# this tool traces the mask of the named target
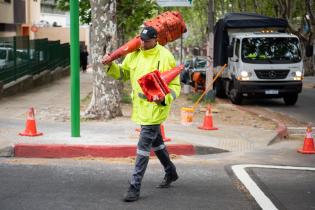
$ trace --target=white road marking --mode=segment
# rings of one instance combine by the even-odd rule
[[[262,168],[275,169],[294,170],[298,170],[315,171],[315,168],[307,167],[303,167],[283,166],[265,165],[247,164],[244,164],[240,165],[236,165],[232,166],[232,169],[235,174],[238,178],[244,185],[251,194],[262,209],[271,210],[276,210],[277,208],[272,202],[257,185],[251,178],[245,170],[245,168]]]

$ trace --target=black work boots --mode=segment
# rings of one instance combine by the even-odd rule
[[[162,181],[157,187],[158,188],[169,188],[171,183],[177,180],[178,179],[178,175],[177,175],[176,171],[172,173],[173,174],[169,176],[165,175],[163,180]]]
[[[125,194],[123,200],[126,202],[132,202],[138,200],[140,195],[140,191],[136,189],[133,185],[130,185],[129,189],[128,190]]]

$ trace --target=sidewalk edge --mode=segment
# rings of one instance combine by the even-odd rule
[[[39,158],[62,158],[85,157],[92,157],[115,158],[134,157],[136,154],[136,145],[116,145],[112,146],[96,145],[75,145],[53,144],[15,144],[14,147],[14,157]],[[168,150],[170,154],[181,155],[195,155],[196,151],[193,144],[173,144],[171,145],[167,145]],[[150,156],[154,155],[154,151],[151,151]]]
[[[272,121],[276,123],[277,124],[277,128],[275,129],[276,133],[276,135],[270,139],[267,145],[268,146],[269,146],[274,143],[275,143],[278,138],[283,139],[288,137],[288,130],[286,125],[282,122],[273,118],[271,118],[264,116],[264,118]],[[253,114],[258,116],[259,114],[259,113],[237,105],[233,105],[240,110]]]
[[[14,146],[8,146],[0,148],[0,157],[14,157]]]

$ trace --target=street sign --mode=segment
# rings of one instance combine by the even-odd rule
[[[190,7],[192,6],[192,0],[157,0],[157,4],[162,7]]]

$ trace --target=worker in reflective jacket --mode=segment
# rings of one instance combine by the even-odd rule
[[[133,107],[132,116],[132,120],[141,125],[141,131],[137,147],[137,154],[134,171],[131,177],[130,185],[128,190],[124,197],[124,201],[134,201],[138,200],[140,193],[141,182],[148,164],[151,147],[163,166],[165,171],[165,175],[163,181],[156,187],[165,188],[169,187],[172,182],[178,179],[176,168],[170,159],[169,155],[161,135],[160,125],[168,116],[170,109],[171,103],[175,98],[179,96],[180,90],[180,85],[179,76],[169,83],[170,93],[163,98],[156,98],[152,103],[147,100],[140,87],[137,80],[146,74],[157,69],[161,72],[172,69],[176,65],[174,57],[169,50],[158,44],[157,39],[157,31],[152,27],[144,27],[140,34],[141,42],[140,49],[127,55],[121,66],[113,62],[105,63],[109,55],[103,56],[103,63],[108,65],[104,70],[111,76],[116,79],[131,81],[132,91],[131,95]]]

